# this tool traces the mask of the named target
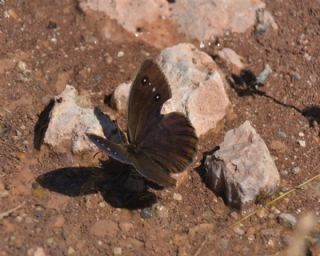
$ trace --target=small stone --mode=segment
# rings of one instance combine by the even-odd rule
[[[119,58],[124,56],[124,52],[123,51],[119,51],[117,55],[118,58],[119,56]]]
[[[303,132],[299,132],[298,136],[299,134],[299,137],[304,137],[304,133]]]
[[[302,147],[306,147],[306,143],[305,140],[297,140],[298,144]]]
[[[221,57],[219,58],[226,62],[226,64],[230,67],[231,71],[235,74],[240,74],[241,70],[243,70],[245,66],[243,62],[243,57],[239,56],[235,51],[229,48],[224,48],[218,52],[218,56]]]
[[[234,211],[230,213],[230,215],[233,219],[237,220],[239,218],[239,214],[236,212]]]
[[[102,78],[103,77],[99,74],[98,74],[94,76],[94,80],[96,81],[100,81]]]
[[[145,208],[141,210],[140,214],[141,218],[145,219],[150,218],[154,216],[154,213],[151,208]]]
[[[49,22],[47,26],[47,28],[53,30],[51,29],[56,29],[58,27],[57,24],[57,23],[50,21]]]
[[[123,222],[119,224],[119,226],[121,231],[126,233],[130,231],[134,227],[132,223],[127,222]]]
[[[54,243],[54,238],[51,237],[46,240],[47,245],[52,246]]]
[[[177,201],[182,201],[182,199],[183,199],[181,194],[177,193],[173,193],[173,199]]]
[[[113,250],[113,254],[116,255],[122,255],[122,248],[120,247],[115,247]]]
[[[245,231],[239,226],[235,226],[233,229],[233,231],[237,234],[241,236],[244,235]]]
[[[271,68],[268,64],[266,64],[263,70],[256,78],[256,82],[259,84],[264,84],[268,78],[272,73],[273,72]]]
[[[45,213],[43,210],[36,210],[33,212],[34,216],[35,216],[39,218],[45,217],[46,214]]]
[[[51,226],[53,227],[60,228],[64,225],[65,221],[65,217],[64,219],[63,215],[58,215],[52,223]]]
[[[107,205],[103,202],[100,202],[99,205],[100,208],[103,208]]]
[[[71,255],[75,253],[75,249],[74,248],[70,246],[68,249],[68,253],[67,251],[68,255]]]
[[[278,217],[278,222],[283,225],[288,227],[293,228],[295,226],[297,222],[296,217],[291,214],[287,213],[281,213]]]
[[[301,78],[300,74],[296,72],[292,72],[291,75],[292,79],[297,81],[300,80],[301,80]]]
[[[276,135],[281,138],[285,139],[289,136],[283,131],[277,131]]]
[[[292,170],[293,175],[294,174],[296,174],[300,173],[300,169],[301,171],[300,167],[294,167]]]
[[[259,210],[256,214],[259,218],[266,218],[268,213],[266,209],[267,208],[263,208]]]
[[[41,247],[37,247],[33,255],[34,256],[46,256],[44,249]]]
[[[160,204],[157,204],[154,206],[155,210],[155,211],[158,217],[159,216],[161,218],[168,218],[169,214],[169,210],[164,206]]]

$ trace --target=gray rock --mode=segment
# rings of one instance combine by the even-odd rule
[[[280,181],[280,176],[273,159],[266,145],[262,139],[251,125],[248,120],[238,128],[228,131],[225,136],[223,143],[220,144],[220,149],[212,154],[207,156],[205,160],[205,180],[209,188],[224,198],[227,204],[232,206],[241,208],[243,205],[254,202],[259,197],[264,197],[272,195],[278,188]]]
[[[267,63],[264,68],[256,78],[256,82],[259,84],[264,84],[268,78],[272,73],[273,72],[271,68]]]
[[[49,124],[44,137],[44,143],[58,150],[61,145],[64,151],[63,143],[67,142],[67,146],[71,144],[71,149],[73,153],[78,153],[90,150],[97,150],[93,143],[92,144],[84,133],[91,133],[103,136],[110,136],[110,138],[116,142],[121,142],[121,134],[117,132],[117,127],[108,117],[104,115],[97,109],[93,109],[89,100],[84,96],[80,96],[75,88],[69,85],[67,85],[64,91],[60,95],[55,97],[55,103],[53,108],[51,111]]]
[[[278,217],[278,222],[283,225],[289,227],[293,228],[296,225],[297,221],[296,217],[291,214],[287,213],[281,213]]]
[[[270,12],[264,9],[259,9],[256,11],[256,15],[257,23],[255,27],[255,34],[256,36],[260,36],[263,34],[271,27],[275,30],[279,29],[273,17]]]
[[[150,208],[143,208],[140,213],[141,218],[145,219],[150,218],[154,216],[154,211]]]
[[[165,102],[161,112],[164,114],[176,111],[180,112],[186,115],[190,120],[195,129],[198,136],[202,135],[210,130],[215,128],[219,122],[226,116],[230,103],[224,87],[223,75],[216,64],[209,55],[199,50],[190,44],[183,43],[163,50],[157,60],[169,83],[172,93],[172,98]],[[126,116],[128,98],[131,86],[131,83],[125,83],[118,86],[114,92],[112,101],[117,109]]]

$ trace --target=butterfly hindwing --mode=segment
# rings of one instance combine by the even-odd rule
[[[169,172],[181,172],[191,163],[196,152],[197,138],[194,129],[187,118],[182,113],[173,112],[163,116],[159,123],[154,126],[151,131],[138,146],[138,150],[144,153],[154,161],[160,164],[163,168]]]

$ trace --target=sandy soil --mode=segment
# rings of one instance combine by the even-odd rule
[[[35,125],[41,112],[53,97],[62,91],[67,82],[81,91],[91,91],[92,101],[103,110],[107,108],[104,103],[117,84],[130,79],[145,57],[157,56],[159,50],[142,43],[132,36],[120,43],[102,40],[92,21],[81,14],[74,0],[58,1],[4,1],[0,6],[0,179],[0,214],[17,206],[21,207],[0,218],[0,255],[223,255],[273,255],[286,249],[294,230],[278,223],[277,216],[280,212],[291,213],[298,218],[309,211],[320,216],[319,179],[291,194],[280,202],[243,222],[242,226],[237,228],[230,227],[241,215],[245,215],[250,209],[240,212],[227,206],[204,185],[199,174],[200,168],[190,171],[190,179],[178,188],[165,189],[149,188],[158,198],[158,204],[149,211],[121,209],[113,207],[115,203],[105,190],[105,172],[93,156],[74,156],[69,152],[58,154],[44,147],[39,151],[35,150],[33,143]],[[265,86],[259,88],[265,95],[241,86],[241,91],[229,87],[228,92],[234,108],[234,115],[219,132],[201,139],[198,158],[221,142],[226,131],[238,126],[246,120],[250,120],[269,147],[281,175],[280,191],[286,191],[319,173],[319,129],[317,121],[320,117],[319,69],[320,31],[320,4],[316,1],[273,1],[266,1],[268,9],[272,12],[279,27],[277,32],[268,31],[265,35],[257,38],[252,33],[231,35],[221,40],[222,47],[231,47],[249,63],[249,69],[256,75],[267,62],[273,68],[273,73]],[[108,167],[115,170],[120,167],[115,163],[109,163]],[[214,57],[215,46],[205,50]],[[305,141],[306,147],[299,145],[298,140]],[[124,51],[124,57],[117,57],[119,51]],[[161,214],[145,218],[149,214],[156,212]],[[320,229],[318,222],[314,227],[319,233]],[[125,120],[120,121],[125,128]]]

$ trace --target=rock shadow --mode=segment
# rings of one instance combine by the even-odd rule
[[[45,134],[47,130],[49,124],[50,118],[50,114],[52,109],[53,109],[55,102],[56,101],[52,99],[40,114],[34,128],[34,135],[33,144],[35,149],[40,150],[41,146],[43,143]]]
[[[49,190],[72,197],[81,196],[100,192],[108,203],[115,208],[137,209],[149,207],[157,201],[155,194],[149,191],[148,188],[153,186],[137,173],[129,166],[124,165],[111,160],[103,163],[102,168],[94,167],[67,167],[53,170],[37,177],[36,181],[43,187]]]

